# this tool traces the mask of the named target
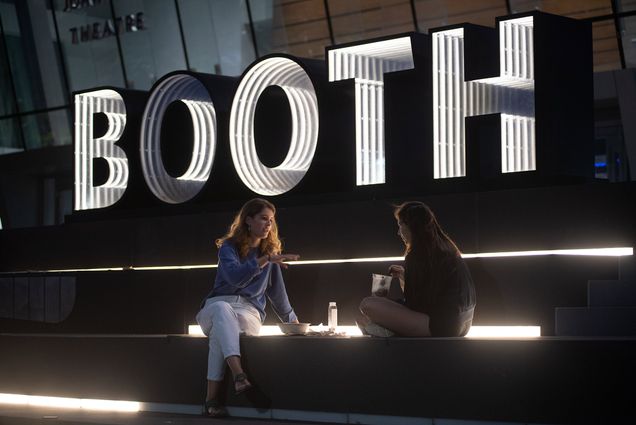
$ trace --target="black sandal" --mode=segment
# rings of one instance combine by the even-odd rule
[[[243,393],[253,388],[252,384],[250,383],[249,382],[245,373],[239,373],[241,374],[237,374],[234,378],[234,384],[239,383],[245,383],[247,380],[247,384],[243,386],[243,388],[239,390],[235,390],[235,395],[238,395]],[[236,389],[236,384],[235,387]]]
[[[205,401],[203,416],[217,418],[227,417],[228,413],[225,407],[216,399],[212,399]]]

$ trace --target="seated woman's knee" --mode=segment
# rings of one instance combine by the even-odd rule
[[[210,307],[213,320],[218,320],[220,317],[234,314],[232,307],[228,302],[222,301],[218,301],[213,303]]]
[[[362,313],[368,316],[374,312],[378,303],[378,301],[377,297],[365,297],[361,302],[359,308]]]

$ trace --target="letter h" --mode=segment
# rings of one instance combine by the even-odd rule
[[[497,18],[497,30],[469,24],[432,30],[433,124],[434,179],[473,175],[477,178],[495,177],[504,173],[533,172],[542,175],[587,175],[593,164],[591,152],[592,122],[591,48],[589,26],[579,21],[538,12],[508,18]]]

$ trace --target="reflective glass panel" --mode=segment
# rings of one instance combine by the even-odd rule
[[[93,5],[89,2],[70,2],[66,0],[54,0],[55,14],[71,91],[89,89],[100,86],[106,86],[125,87],[115,33],[124,31],[124,23],[120,20],[112,19],[110,0],[94,0]],[[75,8],[67,8],[66,3],[74,4]]]
[[[0,13],[2,17],[6,47],[16,92],[18,111],[25,112],[64,105],[68,103],[58,46],[54,34],[50,30],[51,16],[47,7],[48,3],[41,0],[14,1],[0,3]]]
[[[636,68],[636,16],[632,16],[626,18],[620,19],[621,36],[625,60],[625,64],[627,68]]]
[[[284,52],[301,57],[324,59],[324,47],[331,45],[328,24],[326,19],[325,4],[323,0],[304,0],[298,1],[280,0],[252,1],[250,3],[259,55],[277,52]]]
[[[178,4],[190,69],[198,72],[228,75],[240,75],[243,71],[256,57],[254,51],[246,6],[244,0],[179,0]]]
[[[8,118],[4,119],[0,119],[0,154],[5,154],[17,152],[23,150],[18,121],[16,118]]]
[[[467,22],[490,27],[495,27],[495,17],[508,15],[505,0],[484,0],[477,2],[463,2],[439,0],[415,0],[415,6],[418,22],[420,32],[426,32],[432,28],[461,23]]]
[[[620,53],[619,52],[614,20],[610,19],[593,23],[593,42],[594,70],[595,72],[621,69]]]
[[[0,116],[12,114],[16,112],[16,110],[13,92],[11,84],[10,71],[9,65],[7,61],[7,52],[4,41],[4,36],[0,40]]]
[[[65,145],[71,144],[71,122],[69,109],[63,109],[54,111],[43,113],[25,115],[21,117],[22,125],[25,138],[26,148],[30,150],[43,147]]]
[[[335,41],[337,44],[411,31],[415,30],[410,0],[328,0],[329,9]]]
[[[617,0],[617,13],[624,12],[632,11],[636,10],[636,0]]]
[[[509,0],[512,13],[517,13],[535,10],[539,10],[558,15],[571,17],[579,19],[612,14],[611,0]]]
[[[179,27],[176,9],[174,0],[114,0],[115,14],[122,19],[124,28],[121,38],[122,49],[128,87],[136,89],[147,90],[160,78],[171,71],[187,69]]]

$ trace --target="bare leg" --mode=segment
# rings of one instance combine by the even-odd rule
[[[240,360],[240,356],[230,356],[225,359],[231,370],[235,379],[239,375],[244,373]],[[239,392],[252,385],[247,378],[234,383],[235,391]]]
[[[360,305],[360,311],[371,321],[404,336],[430,336],[429,321],[429,316],[412,310],[403,305],[383,297],[368,297],[363,299]]]
[[[222,381],[219,381],[207,380],[207,394],[206,401],[217,398]]]
[[[207,380],[207,393],[205,407],[206,412],[205,413],[206,416],[217,417],[224,417],[228,415],[227,411],[220,403],[218,399],[218,395],[222,381]]]

